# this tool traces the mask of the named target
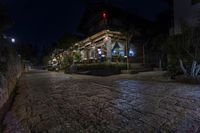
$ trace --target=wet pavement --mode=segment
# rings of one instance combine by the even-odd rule
[[[66,74],[35,70],[24,75],[19,82],[19,86],[15,100],[11,109],[8,113],[4,121],[4,133],[85,133],[108,133],[112,132],[129,133],[135,133],[164,132],[170,132],[191,133],[200,132],[200,86],[196,85],[188,85],[173,83],[135,80],[129,76],[124,76],[98,77],[74,75],[67,75]]]

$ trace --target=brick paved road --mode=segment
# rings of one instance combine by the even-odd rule
[[[19,84],[18,94],[13,105],[4,122],[5,126],[4,133],[77,133],[82,132],[87,133],[106,132],[104,133],[115,132],[120,132],[124,133],[128,132],[132,133],[136,132],[175,132],[186,133],[200,132],[200,87],[196,85],[184,85],[172,83],[162,83],[146,81],[138,81],[115,76],[103,78],[72,75],[72,76],[56,73],[41,71],[33,71],[23,76]]]

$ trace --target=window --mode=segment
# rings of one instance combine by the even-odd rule
[[[192,5],[196,4],[200,2],[200,0],[192,0]]]
[[[129,51],[129,56],[131,57],[135,56],[135,50],[132,48],[130,48]]]
[[[120,48],[116,48],[112,50],[112,54],[113,56],[118,55],[124,56],[124,54],[125,56],[124,49]]]
[[[98,48],[97,50],[99,55],[103,54],[102,53],[102,50]]]
[[[114,56],[118,55],[123,56],[125,55],[124,50],[124,48],[120,47],[121,46],[117,43],[119,42],[116,42],[112,50],[112,55]]]

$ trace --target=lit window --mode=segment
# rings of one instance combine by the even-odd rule
[[[118,43],[119,42],[116,42],[112,50],[112,55],[115,55],[113,56],[117,55],[124,56],[125,55],[124,48],[120,47]]]
[[[100,49],[98,49],[98,54],[101,55],[102,54],[102,50]]]
[[[120,53],[118,53],[122,56],[126,55],[125,54],[124,50],[120,50]]]
[[[129,56],[131,57],[135,56],[135,52],[131,47],[129,50]]]
[[[114,56],[117,52],[115,49],[113,52]]]

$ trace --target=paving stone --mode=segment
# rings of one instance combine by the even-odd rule
[[[67,75],[60,73],[41,71],[32,71],[32,72],[25,74],[19,82],[20,85],[16,99],[11,109],[6,116],[4,122],[5,128],[4,133],[64,133],[80,132],[87,133],[100,133],[104,132],[109,133],[114,133],[118,132],[123,133],[142,133],[161,132],[165,133],[172,132],[188,133],[187,132],[195,133],[200,131],[200,86],[196,85],[188,85],[168,82],[140,81],[130,77],[127,79],[121,76],[114,76],[101,78],[97,77],[77,75]]]

